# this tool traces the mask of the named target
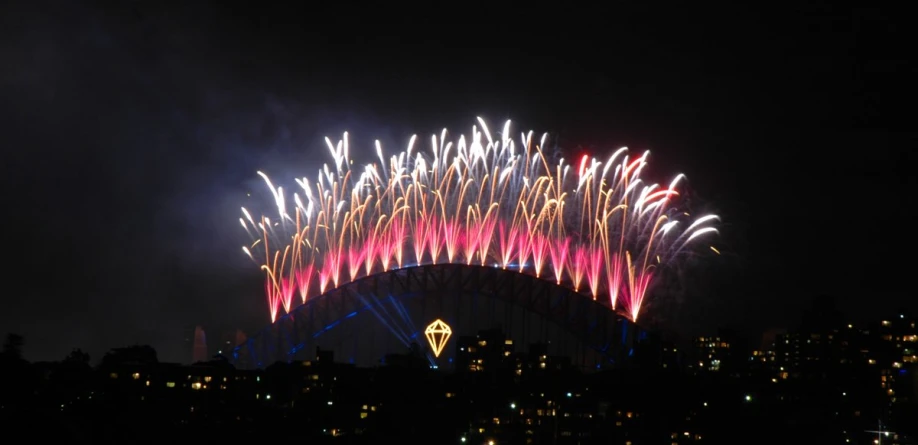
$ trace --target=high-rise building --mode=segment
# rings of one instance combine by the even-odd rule
[[[513,341],[507,338],[500,329],[481,330],[476,337],[464,336],[458,338],[456,344],[457,349],[456,370],[474,371],[494,370],[511,362],[510,356],[513,352]]]
[[[918,321],[903,312],[896,316],[882,321],[876,329],[875,341],[871,345],[874,351],[875,363],[881,370],[881,385],[884,390],[893,410],[905,410],[912,413],[918,409],[918,401],[916,397],[918,390],[914,385],[913,374],[918,374]]]
[[[220,340],[216,347],[215,354],[222,355],[230,355],[235,347],[245,342],[247,338],[245,334],[240,330],[236,329],[237,330],[226,330],[221,332]]]
[[[719,329],[717,336],[696,337],[693,342],[694,346],[692,367],[699,371],[723,371],[729,373],[735,372],[744,365],[748,358],[745,353],[748,345],[743,340],[735,331],[728,329]]]
[[[194,339],[192,359],[193,363],[206,362],[209,358],[205,332],[201,326],[196,326],[194,332]]]
[[[719,336],[708,336],[706,337],[698,337],[694,339],[694,357],[696,362],[693,367],[698,370],[709,371],[720,371],[729,354],[731,345],[728,340]]]
[[[180,362],[185,363],[193,359],[195,326],[185,326],[182,330],[182,334],[181,357]]]
[[[246,342],[247,338],[247,337],[243,331],[237,329],[236,334],[235,342],[233,346],[235,347],[241,345]]]

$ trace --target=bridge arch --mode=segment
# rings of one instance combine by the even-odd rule
[[[240,368],[258,368],[280,361],[312,359],[316,347],[333,350],[337,361],[349,361],[362,365],[376,364],[386,353],[403,352],[409,342],[416,341],[425,351],[430,352],[422,330],[434,319],[442,319],[452,327],[453,334],[443,354],[436,358],[427,353],[431,363],[444,368],[451,367],[457,337],[475,335],[480,329],[499,328],[516,343],[516,351],[521,352],[531,343],[547,344],[550,354],[570,356],[574,363],[586,368],[602,368],[614,366],[628,356],[636,337],[643,334],[639,328],[607,306],[569,288],[529,275],[494,267],[453,264],[435,264],[409,267],[371,275],[343,285],[311,299],[257,333],[233,350],[231,360]]]

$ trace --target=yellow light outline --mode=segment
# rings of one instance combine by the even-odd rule
[[[439,357],[451,336],[452,332],[451,327],[440,319],[438,319],[426,326],[425,335],[432,350],[433,350],[435,357]],[[436,335],[441,335],[441,341],[437,342]]]

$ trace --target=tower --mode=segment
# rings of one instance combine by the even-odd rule
[[[193,363],[202,362],[207,361],[209,357],[205,332],[201,326],[196,326],[194,333],[193,355],[192,359]]]
[[[217,345],[216,343],[216,354],[225,355],[230,355],[237,345],[238,346],[246,341],[246,336],[241,330],[237,329],[233,330],[225,330],[221,332],[221,336]]]
[[[235,343],[234,341],[233,348],[237,346],[241,345],[246,342],[247,338],[244,332],[240,330],[237,329],[236,332]]]

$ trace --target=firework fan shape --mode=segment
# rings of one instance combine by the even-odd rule
[[[312,297],[359,278],[391,269],[423,264],[454,263],[499,267],[551,280],[620,309],[636,322],[658,268],[675,260],[695,239],[718,231],[712,225],[719,218],[713,214],[695,218],[677,206],[681,173],[667,187],[644,182],[641,177],[649,152],[633,159],[623,147],[603,161],[586,156],[573,165],[563,159],[551,165],[542,150],[547,136],[534,142],[532,132],[522,134],[518,142],[511,138],[509,121],[496,139],[481,118],[470,134],[449,142],[446,130],[431,137],[428,148],[420,148],[414,135],[405,150],[387,158],[377,140],[376,153],[379,163],[355,167],[349,156],[348,133],[337,144],[325,138],[333,161],[322,168],[315,180],[297,179],[298,190],[290,195],[259,171],[274,199],[278,213],[256,219],[243,207],[240,222],[253,241],[242,249],[266,272],[265,288],[271,321]]]

